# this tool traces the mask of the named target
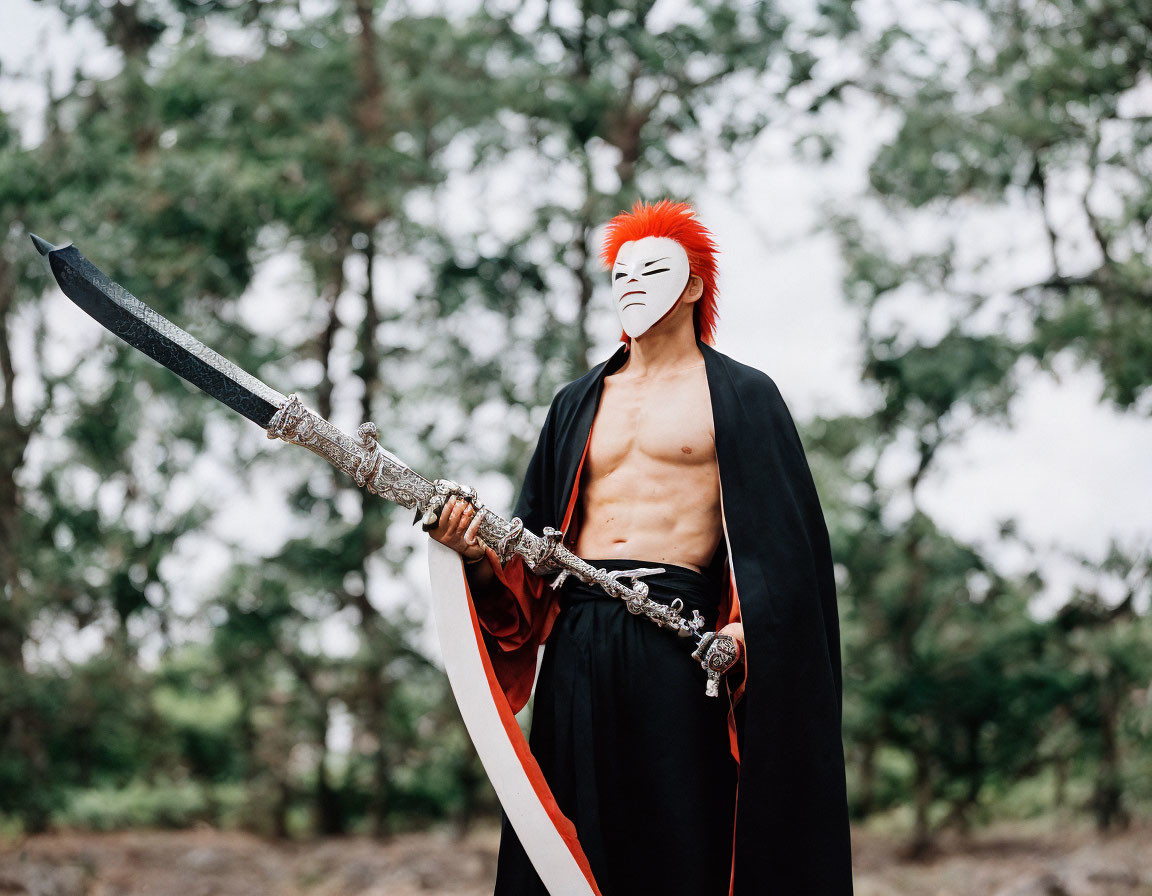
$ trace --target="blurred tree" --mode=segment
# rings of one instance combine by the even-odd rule
[[[1074,0],[1050,0],[1026,6],[999,0],[943,4],[917,22],[881,25],[863,37],[859,71],[843,79],[826,78],[821,101],[858,87],[874,99],[887,128],[869,171],[873,194],[880,202],[858,218],[868,221],[869,241],[850,233],[849,252],[879,276],[871,282],[897,308],[902,297],[945,297],[965,332],[1010,332],[1018,351],[1049,369],[1058,357],[1070,356],[1102,373],[1105,397],[1117,406],[1147,414],[1152,376],[1152,310],[1146,298],[1152,285],[1149,220],[1152,216],[1152,114],[1145,89],[1152,72],[1152,21],[1143,5],[1111,0],[1087,6]],[[1007,218],[1013,222],[1009,239],[987,239],[1006,228],[981,226]]]
[[[79,73],[66,95],[50,97],[42,141],[33,149],[23,147],[15,131],[5,130],[1,205],[10,224],[0,250],[0,337],[5,399],[2,511],[4,684],[16,709],[0,715],[0,741],[14,771],[0,786],[0,811],[16,812],[31,830],[46,825],[48,813],[28,803],[59,805],[60,789],[90,782],[89,761],[53,769],[45,755],[48,730],[66,732],[25,706],[19,694],[54,692],[57,678],[104,640],[104,656],[131,670],[145,641],[151,653],[171,639],[182,622],[169,602],[180,587],[162,567],[187,533],[208,519],[205,490],[190,483],[205,474],[201,459],[208,421],[229,419],[145,358],[92,329],[88,338],[71,333],[75,308],[31,300],[47,288],[43,270],[28,252],[27,230],[35,228],[53,239],[70,232],[95,259],[116,259],[117,278],[250,369],[259,369],[263,345],[238,322],[231,305],[252,279],[252,244],[266,217],[260,169],[227,148],[176,139],[173,116],[189,87],[162,67],[152,70],[145,24],[133,27],[133,17],[147,14],[128,5],[114,9],[118,23],[111,33],[124,63],[116,76],[97,82]],[[148,765],[147,731],[137,733],[141,767]],[[99,633],[78,649],[70,632]],[[101,710],[114,713],[116,702],[104,702]],[[117,724],[110,716],[99,721],[102,728]]]
[[[940,446],[960,439],[973,406],[1002,407],[1005,382],[995,375],[974,377],[968,359],[998,352],[995,343],[978,346],[959,339],[930,356],[916,348],[872,359],[868,374],[885,392],[870,418],[845,417],[820,420],[810,429],[809,445],[818,456],[835,458],[852,484],[846,506],[830,505],[829,516],[834,555],[842,566],[843,645],[845,670],[845,731],[854,779],[853,810],[859,818],[908,800],[914,808],[913,855],[929,850],[942,823],[967,828],[987,785],[1037,771],[1034,745],[1064,693],[1050,679],[1060,659],[1046,644],[1045,628],[1028,617],[1027,606],[1037,582],[1004,578],[976,546],[963,543],[940,529],[919,505],[919,491],[937,467]],[[910,760],[907,776],[882,769],[883,752],[895,749]],[[933,817],[934,807],[942,805],[949,811]]]
[[[386,434],[401,429],[413,396],[396,384],[413,381],[400,366],[413,361],[404,345],[378,346],[382,326],[402,321],[406,297],[380,285],[380,270],[390,276],[411,248],[406,204],[413,194],[433,186],[443,177],[442,155],[459,131],[493,109],[481,86],[487,81],[477,35],[440,18],[382,18],[371,3],[361,2],[283,32],[282,48],[270,47],[252,70],[240,139],[249,141],[251,154],[280,170],[274,215],[301,253],[324,305],[319,327],[299,346],[283,346],[286,351],[319,357],[322,372],[317,388],[317,408],[324,416],[333,416],[335,389],[356,396],[359,420],[376,420]],[[322,832],[337,833],[346,825],[328,779],[326,746],[333,699],[356,707],[355,724],[367,736],[354,739],[355,746],[372,748],[369,810],[375,831],[383,833],[386,823],[390,742],[383,732],[397,669],[389,659],[405,651],[401,627],[386,619],[369,597],[381,572],[370,559],[387,560],[384,576],[396,575],[408,553],[382,554],[393,508],[332,473],[318,489],[313,458],[301,458],[302,479],[294,504],[306,520],[325,519],[326,526],[309,534],[308,543],[292,542],[271,562],[292,574],[299,596],[291,605],[314,623],[339,612],[355,624],[362,662],[344,665],[336,692],[322,689],[326,659],[314,650],[304,655],[280,644],[301,686],[311,695],[315,713],[317,816]],[[355,294],[361,313],[349,321],[346,303]],[[242,566],[258,581],[270,575],[263,566]],[[350,283],[345,273],[351,264],[359,267],[358,285]],[[358,505],[358,516],[348,514],[349,501]]]
[[[331,415],[337,380],[358,402],[361,419],[376,417],[385,397],[392,422],[404,420],[403,390],[381,387],[400,380],[407,347],[379,351],[380,327],[402,320],[403,306],[381,310],[380,249],[402,257],[411,227],[404,204],[443,177],[438,158],[468,121],[494,112],[484,73],[485,30],[406,15],[383,18],[368,1],[302,18],[291,4],[269,4],[252,20],[242,10],[235,39],[258,35],[254,52],[224,52],[204,33],[237,24],[233,8],[154,4],[63,3],[64,11],[97,24],[123,56],[122,72],[100,83],[79,76],[70,93],[51,102],[46,138],[35,154],[21,150],[14,132],[5,132],[6,163],[20,188],[6,197],[12,220],[52,219],[81,234],[90,255],[118,259],[113,272],[153,304],[252,371],[267,357],[314,351],[323,365],[317,395],[321,411]],[[135,353],[102,342],[99,356],[64,372],[26,424],[16,415],[13,355],[4,339],[5,410],[13,427],[5,528],[50,537],[53,544],[6,562],[6,587],[16,589],[21,575],[36,587],[36,605],[13,591],[6,666],[20,668],[33,625],[53,633],[72,609],[79,628],[108,619],[123,660],[134,663],[131,620],[154,609],[153,632],[190,624],[172,612],[161,562],[191,523],[208,515],[194,501],[174,515],[165,496],[202,451],[207,421],[227,419],[197,397],[185,407],[182,386]],[[327,749],[333,701],[349,698],[374,750],[371,810],[377,830],[383,830],[389,743],[383,730],[391,681],[383,671],[403,640],[368,597],[390,516],[385,504],[358,496],[359,516],[349,513],[347,484],[317,481],[311,469],[298,480],[296,507],[309,525],[326,520],[325,535],[307,556],[327,561],[306,568],[297,601],[280,600],[294,621],[293,638],[313,637],[333,611],[359,626],[360,663],[336,665],[313,646],[274,642],[303,700],[275,698],[279,688],[257,679],[279,705],[313,720],[295,729],[312,747],[317,826],[335,832],[345,823],[329,782]],[[299,250],[327,301],[314,345],[271,344],[250,335],[229,303],[243,293],[270,231],[281,246]],[[17,493],[15,472],[52,399],[65,399],[61,418],[70,422],[49,466]],[[28,707],[5,717],[5,736],[29,766],[11,779],[39,780],[26,772],[49,767],[29,726],[34,714]],[[18,227],[9,242],[28,296],[39,286]],[[336,306],[352,294],[345,271],[359,265],[360,318],[344,324]],[[266,569],[242,564],[253,581],[233,580],[236,588],[259,591]],[[290,543],[276,565],[289,572],[298,545]],[[38,351],[47,339],[48,323],[33,329]],[[403,549],[386,558],[395,570],[408,556]],[[42,352],[27,373],[32,381],[41,372]],[[32,509],[22,526],[15,519],[21,505]],[[73,384],[87,375],[85,391]]]
[[[478,305],[498,311],[514,322],[496,364],[478,370],[484,381],[495,379],[509,398],[524,405],[547,405],[558,385],[587,371],[594,334],[594,296],[601,278],[596,232],[610,217],[639,198],[687,197],[705,172],[706,160],[749,144],[766,128],[789,81],[789,48],[782,39],[789,22],[771,4],[698,0],[675,10],[660,10],[651,1],[611,4],[575,0],[536,7],[519,3],[485,4],[480,17],[490,35],[489,62],[502,112],[474,145],[480,160],[499,150],[522,168],[509,193],[499,182],[490,186],[489,201],[502,217],[483,222],[486,232],[474,248],[449,253],[440,267],[433,291],[437,315],[474,314]],[[522,446],[514,468],[522,469],[528,446]],[[507,173],[499,169],[491,172],[496,182]]]
[[[7,132],[2,159],[4,187],[0,202],[11,224],[0,249],[0,344],[4,390],[0,517],[4,597],[0,626],[6,689],[37,691],[36,679],[52,678],[46,663],[68,627],[102,626],[115,651],[131,662],[142,630],[132,626],[162,607],[168,583],[158,568],[179,537],[205,516],[195,503],[169,500],[164,488],[176,487],[203,443],[204,409],[198,404],[179,407],[185,396],[136,353],[104,342],[96,353],[62,359],[53,342],[65,326],[31,298],[44,290],[44,271],[29,258],[26,227],[32,223],[50,235],[54,222],[92,234],[89,252],[127,255],[127,283],[154,283],[151,299],[163,310],[172,304],[175,281],[207,310],[218,306],[223,294],[244,286],[250,273],[245,247],[236,246],[253,214],[213,202],[212,193],[239,198],[244,178],[231,179],[227,158],[199,170],[205,194],[176,200],[168,190],[191,174],[194,160],[159,151],[153,106],[140,103],[129,65],[123,75],[96,88],[82,80],[68,97],[52,101],[44,141],[35,151],[23,148],[15,132]],[[0,716],[0,738],[6,750],[28,764],[5,791],[5,809],[46,795],[65,780],[51,775],[28,711]],[[213,227],[225,227],[230,239],[211,240],[190,251],[176,241],[178,232],[203,233]],[[32,829],[45,825],[47,815],[35,810],[24,817]],[[231,346],[244,344],[243,333],[233,332]],[[159,617],[147,619],[153,633]]]
[[[371,830],[493,806],[441,678],[415,646],[408,521],[298,451],[259,452],[249,427],[95,330],[79,360],[51,351],[59,327],[34,300],[45,284],[26,243],[28,227],[82,234],[82,248],[162,312],[278,388],[294,387],[343,427],[375,419],[387,444],[424,471],[515,486],[554,388],[586,369],[597,332],[595,227],[639,196],[688,196],[710,161],[734,159],[783,114],[781,97],[808,94],[819,113],[850,86],[827,72],[820,54],[859,45],[870,67],[852,80],[882,102],[894,130],[872,165],[873,201],[841,221],[849,294],[864,310],[865,377],[876,400],[872,415],[815,421],[811,440],[845,590],[846,728],[858,778],[854,807],[861,816],[911,795],[920,850],[944,822],[968,824],[987,792],[1068,753],[1035,752],[1057,707],[1075,724],[1077,753],[1091,759],[1097,813],[1109,823],[1124,817],[1124,743],[1146,620],[1098,607],[1105,623],[1041,625],[1026,614],[1040,579],[999,575],[985,550],[944,533],[919,504],[923,485],[977,420],[1005,420],[1028,356],[1050,366],[1065,348],[1098,359],[1112,401],[1139,410],[1147,393],[1147,121],[1130,113],[1132,80],[1147,76],[1147,22],[1128,9],[1107,20],[1066,1],[1024,11],[996,3],[954,5],[965,68],[910,26],[869,35],[849,2],[826,2],[799,27],[768,4],[702,0],[668,11],[653,3],[486,3],[474,14],[427,15],[365,0],[326,5],[60,0],[67,15],[93,22],[122,54],[122,71],[100,82],[83,75],[49,105],[44,141],[32,151],[0,120],[0,211],[13,223],[0,247],[0,575],[0,809],[41,828],[65,799],[62,789],[185,774],[199,783],[246,782],[248,823],[281,837],[297,831],[302,807],[315,831]],[[214,601],[191,607],[167,557],[199,550],[253,480],[277,482],[281,543],[256,555],[236,544]],[[1038,248],[1023,271],[972,235],[1001,208],[1033,215]],[[251,284],[266,261],[291,261],[308,304],[282,311]],[[938,334],[915,331],[900,308],[946,298],[951,322]],[[100,630],[104,649],[92,660],[52,652],[71,632]]]
[[[1128,826],[1131,814],[1125,803],[1125,752],[1124,719],[1139,711],[1135,698],[1152,680],[1152,619],[1135,611],[1152,593],[1152,555],[1124,549],[1114,542],[1106,557],[1099,563],[1083,556],[1080,561],[1097,577],[1097,590],[1078,590],[1052,621],[1052,627],[1062,635],[1058,643],[1068,684],[1065,706],[1075,726],[1076,738],[1069,751],[1079,763],[1091,763],[1088,771],[1093,779],[1091,806],[1099,830]],[[1101,592],[1106,586],[1119,584],[1120,600],[1106,600]],[[1137,730],[1129,741],[1130,748],[1138,748],[1143,741]]]
[[[1118,0],[1090,6],[1066,0],[1027,5],[981,0],[937,5],[917,16],[849,18],[838,43],[814,56],[805,88],[814,118],[800,146],[825,155],[838,147],[840,116],[848,95],[871,110],[873,147],[867,195],[835,220],[846,262],[845,294],[864,309],[865,380],[879,387],[870,427],[845,420],[838,438],[863,437],[841,453],[857,452],[864,490],[842,537],[851,606],[846,661],[865,687],[864,705],[848,715],[865,761],[872,763],[881,744],[896,742],[912,754],[914,771],[917,849],[930,841],[932,801],[950,799],[954,818],[974,799],[981,767],[1000,776],[1032,773],[1045,761],[1067,762],[1067,741],[1055,752],[1030,758],[1009,739],[1045,745],[1041,722],[1074,719],[1080,755],[1092,755],[1099,823],[1121,817],[1116,732],[1142,671],[1138,641],[1148,598],[1119,605],[1094,597],[1093,627],[1100,641],[1065,622],[1042,626],[1027,619],[1027,599],[1045,585],[1042,575],[1006,583],[974,546],[961,547],[934,526],[915,501],[918,485],[938,464],[938,452],[979,421],[1005,421],[1018,385],[1037,369],[1058,371],[1069,357],[1100,371],[1105,400],[1136,413],[1148,413],[1152,382],[1149,153],[1152,128],[1145,95],[1152,55],[1152,21],[1142,9]],[[969,595],[940,616],[942,595]],[[1006,754],[986,730],[987,724],[1002,730]],[[861,810],[873,808],[872,788],[865,786]],[[1000,537],[1015,538],[1009,521]]]
[[[44,411],[40,406],[27,416],[19,414],[16,405],[16,368],[13,327],[18,312],[17,301],[21,264],[8,240],[0,244],[0,375],[3,379],[3,403],[0,407],[0,666],[5,672],[0,678],[0,755],[5,756],[0,768],[0,812],[24,812],[33,827],[43,827],[48,809],[46,793],[19,794],[24,781],[40,782],[46,777],[47,763],[35,722],[43,709],[39,685],[28,677],[23,649],[36,611],[35,596],[28,593],[27,583],[20,583],[24,552],[29,544],[22,525],[22,489],[16,476],[24,463],[28,445]],[[17,221],[28,206],[42,199],[46,188],[46,177],[31,155],[22,149],[19,134],[6,113],[0,112],[0,214]]]

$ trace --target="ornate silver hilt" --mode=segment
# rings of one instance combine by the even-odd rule
[[[702,663],[709,676],[706,693],[717,696],[719,677],[735,662],[734,658],[725,665],[723,642],[734,642],[730,637],[704,631],[705,621],[696,610],[690,620],[682,617],[683,603],[678,599],[667,605],[651,599],[644,577],[664,573],[663,567],[616,571],[597,569],[571,552],[563,543],[563,532],[546,526],[539,537],[525,528],[520,519],[505,520],[478,501],[475,490],[448,479],[427,480],[378,443],[376,425],[364,422],[352,438],[307,407],[293,393],[266,426],[268,439],[278,438],[305,447],[353,477],[359,486],[415,512],[415,518],[427,532],[435,528],[448,497],[455,496],[472,504],[479,519],[478,536],[483,545],[491,549],[504,564],[519,554],[531,570],[540,575],[557,573],[551,588],[559,588],[569,576],[600,587],[609,595],[624,600],[630,613],[647,617],[658,626],[674,630],[682,637],[694,636],[699,642],[693,657]]]
[[[423,531],[428,532],[437,528],[439,521],[439,517],[449,497],[454,496],[467,501],[472,504],[478,514],[485,508],[477,499],[477,495],[474,489],[446,479],[438,479],[433,482],[435,491],[428,500],[423,510],[417,509],[417,514],[414,521],[420,521]]]
[[[700,662],[707,674],[706,695],[713,697],[719,696],[719,681],[724,674],[735,665],[739,657],[739,648],[736,641],[732,636],[715,632],[708,632],[701,639],[691,657]]]

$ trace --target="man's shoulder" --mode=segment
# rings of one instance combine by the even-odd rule
[[[706,344],[700,343],[701,350],[705,357],[706,363],[725,374],[735,390],[744,395],[758,394],[782,401],[781,394],[777,385],[770,375],[760,369],[741,362],[725,354]]]

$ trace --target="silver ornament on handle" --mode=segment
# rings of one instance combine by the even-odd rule
[[[453,496],[471,503],[479,517],[478,538],[497,555],[501,563],[507,563],[515,555],[521,556],[530,570],[539,575],[557,574],[550,587],[557,590],[569,576],[602,589],[609,595],[624,601],[630,613],[645,617],[658,626],[697,640],[697,653],[710,644],[716,633],[705,631],[705,620],[696,610],[690,619],[682,616],[683,604],[678,598],[668,605],[652,599],[643,578],[666,571],[661,567],[612,571],[596,568],[571,552],[563,543],[563,532],[548,526],[538,535],[529,531],[517,517],[508,521],[482,504],[473,489],[447,479],[428,480],[378,443],[376,425],[369,423],[362,424],[353,438],[307,407],[293,393],[267,424],[267,437],[301,445],[351,476],[361,488],[414,511],[425,530],[435,529],[446,501]],[[693,654],[709,675],[705,693],[716,697],[719,675],[702,656]]]

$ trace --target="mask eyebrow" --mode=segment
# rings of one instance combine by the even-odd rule
[[[669,257],[665,257],[649,261],[644,263],[643,267],[648,267],[659,262],[668,260]]]

